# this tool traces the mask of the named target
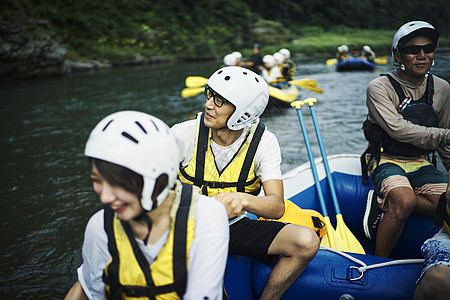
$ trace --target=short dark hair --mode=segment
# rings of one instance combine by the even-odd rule
[[[113,163],[98,159],[90,158],[91,161],[95,166],[102,177],[112,185],[120,187],[130,192],[135,194],[139,200],[142,198],[142,193],[144,182],[143,177],[139,174],[127,168]],[[154,189],[151,198],[155,201],[157,196],[161,193],[168,184],[168,174],[161,174],[156,180]]]
[[[90,160],[95,166],[102,177],[112,185],[120,187],[128,191],[137,195],[140,200],[142,195],[143,183],[143,177],[135,172],[129,169],[122,166],[99,159],[91,158]]]

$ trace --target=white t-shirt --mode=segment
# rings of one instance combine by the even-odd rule
[[[262,74],[261,74],[265,81],[269,84],[271,83],[282,76],[280,68],[277,66],[273,67],[272,67],[270,71],[270,75],[269,76],[269,72],[265,69],[262,70]]]
[[[280,165],[281,165],[281,150],[277,138],[272,132],[265,130],[255,154],[255,169],[256,175],[260,178],[262,182],[273,179],[282,180]],[[196,131],[196,120],[190,120],[174,125],[171,130],[177,138],[181,154],[180,161],[183,167],[187,166],[191,160],[194,152],[195,137]],[[212,141],[211,142],[211,148],[215,158],[216,164],[220,171],[223,167],[227,165],[239,149],[245,137],[248,128],[245,128],[241,136],[230,146],[221,146]]]
[[[194,237],[189,254],[187,287],[183,299],[222,299],[222,285],[228,250],[229,231],[227,214],[223,205],[217,200],[201,195],[198,199],[196,207],[196,223]],[[89,299],[105,299],[105,285],[102,279],[103,270],[110,257],[107,244],[108,240],[104,227],[104,210],[100,210],[92,216],[87,225],[85,233],[85,238],[82,251],[83,257],[83,263],[78,270],[78,279]],[[152,263],[167,240],[169,231],[154,245],[145,245],[141,240],[136,239],[140,249],[150,264]]]

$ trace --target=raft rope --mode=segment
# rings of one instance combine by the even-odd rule
[[[321,245],[320,244],[320,248],[333,252],[342,256],[352,261],[361,265],[361,267],[351,266],[350,265],[350,269],[356,269],[360,274],[360,276],[355,278],[350,278],[350,281],[356,281],[362,279],[366,270],[383,267],[388,266],[396,265],[411,264],[423,264],[425,260],[423,259],[408,259],[394,260],[386,262],[374,264],[369,266],[364,262],[341,251]]]

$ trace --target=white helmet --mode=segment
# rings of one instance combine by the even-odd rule
[[[425,36],[431,39],[436,48],[438,44],[439,33],[432,25],[427,22],[423,21],[410,21],[399,28],[395,34],[393,38],[392,45],[392,57],[394,52],[399,45],[405,42],[418,36]]]
[[[236,51],[231,54],[237,59],[241,59],[242,58],[242,54],[240,52]]]
[[[269,63],[272,68],[274,66],[276,62],[275,58],[271,55],[265,55],[263,58],[263,62],[265,63]]]
[[[267,105],[269,97],[269,93],[268,86],[264,79],[252,71],[244,68],[234,66],[221,68],[211,75],[207,82],[208,86],[212,88],[217,93],[235,106],[235,110],[230,116],[227,121],[227,127],[231,130],[239,130],[256,120],[264,111]]]
[[[370,47],[371,46],[366,45],[364,47],[363,45],[363,50],[365,50],[367,52],[371,52],[372,51]]]
[[[342,47],[341,45],[342,49],[344,52],[348,52],[349,51],[349,47],[346,45],[342,45]]]
[[[225,55],[225,56],[223,60],[224,65],[229,66],[234,66],[235,64],[236,59],[232,54],[229,54]]]
[[[168,176],[168,184],[164,189],[156,198],[158,206],[162,203],[175,183],[177,175],[179,160],[179,152],[176,139],[169,129],[169,127],[161,120],[146,113],[134,111],[122,111],[111,114],[100,121],[92,131],[86,144],[85,151],[86,156],[102,160],[116,164],[129,169],[139,174],[143,177],[143,186],[141,204],[145,210],[150,211],[153,206],[153,202],[151,198],[154,188],[156,180],[160,175],[165,174]]]
[[[289,59],[290,57],[290,51],[288,49],[284,48],[282,49],[280,49],[279,52],[280,53],[284,55],[286,59]]]
[[[284,55],[278,52],[273,55],[273,56],[278,64],[280,65],[283,64],[283,63],[285,59]]]

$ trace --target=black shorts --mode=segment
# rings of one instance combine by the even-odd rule
[[[275,262],[279,255],[267,255],[268,249],[275,238],[280,231],[286,224],[281,222],[271,221],[260,221],[247,218],[243,218],[230,226],[230,232],[229,253],[233,255],[241,255],[250,257],[267,264],[271,264]]]

